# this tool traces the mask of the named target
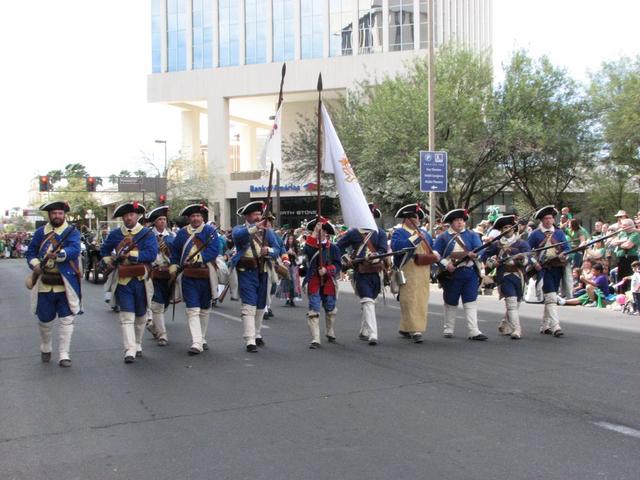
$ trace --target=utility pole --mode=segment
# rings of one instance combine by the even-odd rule
[[[434,37],[433,33],[434,29],[433,4],[433,0],[428,0],[428,21],[427,26],[428,48],[428,150],[432,152],[435,151],[435,134],[434,93],[434,69],[433,64],[434,48],[433,41]],[[432,235],[435,230],[435,222],[436,192],[429,192],[429,228]]]

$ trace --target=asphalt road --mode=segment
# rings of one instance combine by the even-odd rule
[[[429,326],[422,346],[398,337],[399,304],[388,298],[386,307],[379,301],[380,345],[372,347],[357,339],[360,309],[352,293],[342,293],[338,301],[338,343],[309,351],[304,307],[284,307],[275,299],[275,318],[267,320],[266,347],[255,355],[243,351],[238,302],[227,301],[213,312],[208,337],[212,349],[197,357],[187,357],[188,337],[183,307],[178,305],[175,323],[168,319],[169,347],[157,347],[149,336],[144,343],[144,358],[129,366],[122,363],[122,344],[117,316],[102,302],[102,287],[85,283],[85,314],[77,318],[72,347],[73,366],[69,369],[39,362],[37,321],[29,310],[25,262],[1,260],[0,273],[0,479],[362,479],[640,479],[640,319],[617,312],[571,307],[560,308],[566,337],[559,339],[537,334],[540,305],[523,305],[524,339],[517,342],[495,333],[503,308],[495,297],[479,298],[481,327],[491,338],[487,343],[465,340],[461,309],[456,339],[442,339],[442,303],[440,291],[432,289]]]

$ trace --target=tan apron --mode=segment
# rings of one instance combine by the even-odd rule
[[[400,287],[400,299],[401,317],[399,330],[412,333],[425,331],[427,326],[427,317],[430,286],[430,265],[420,266],[416,265],[413,258],[406,263],[402,269],[405,275],[406,280],[406,284]],[[420,242],[415,251],[416,254],[423,254],[427,253],[424,242]]]

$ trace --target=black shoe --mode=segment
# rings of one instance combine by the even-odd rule
[[[268,308],[266,314],[265,312],[265,316],[271,317],[275,317],[274,316],[273,312],[271,308]]]
[[[449,332],[443,334],[443,336],[444,338],[449,339],[453,338],[453,333],[447,333]]]
[[[188,351],[188,355],[193,356],[197,355],[201,353],[196,347],[190,347]]]
[[[328,335],[326,335],[326,337],[329,343],[336,343],[336,337]]]
[[[59,361],[59,366],[62,367],[66,368],[71,367],[72,363],[70,359],[63,359]]]
[[[137,353],[135,354],[136,358],[141,358],[143,355],[142,351],[140,350],[135,352]]]
[[[541,334],[550,335],[552,334],[552,332],[550,328],[548,328],[542,331],[540,331]]]
[[[204,351],[209,350],[209,347],[207,343],[206,342],[202,344],[202,347]]]
[[[130,355],[128,355],[124,357],[124,363],[130,364],[135,362],[135,357]]]
[[[309,345],[309,349],[317,349],[321,347],[320,343],[314,342],[313,342]]]
[[[41,352],[41,359],[42,363],[49,363],[51,358],[51,352]]]
[[[559,329],[554,332],[553,331],[553,336],[556,337],[560,337],[564,335],[564,331],[563,333],[561,329]]]
[[[488,340],[488,337],[485,335],[481,333],[475,336],[469,337],[470,340],[480,341],[484,341]]]
[[[252,344],[250,344],[246,346],[246,348],[247,352],[252,353],[257,353],[258,350],[256,345]]]
[[[423,343],[423,338],[421,334],[420,333],[416,333],[416,334],[411,335],[411,340],[412,338],[413,342],[418,344]]]
[[[376,339],[372,339],[368,341],[368,345],[371,346],[375,346],[379,343],[378,342]]]
[[[409,339],[411,338],[411,334],[409,332],[403,331],[402,332],[401,330],[397,332],[403,337]]]
[[[368,336],[361,334],[359,334],[358,338],[363,341],[368,341]]]
[[[265,343],[263,339],[261,338],[256,338],[255,340],[256,346],[262,347],[265,346]]]

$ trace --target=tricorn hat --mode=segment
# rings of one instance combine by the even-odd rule
[[[507,215],[497,218],[493,226],[493,228],[497,230],[501,230],[505,227],[510,226],[512,226],[516,224],[516,216],[514,215]]]
[[[147,211],[144,205],[136,201],[131,202],[127,202],[118,206],[115,210],[113,214],[113,218],[121,217],[128,213],[132,213],[143,214]]]
[[[467,209],[453,209],[445,214],[441,222],[450,224],[454,220],[460,218],[464,220],[464,221],[468,220],[469,216]]]
[[[417,215],[420,220],[424,219],[426,216],[426,212],[422,208],[418,202],[413,204],[409,204],[402,207],[396,212],[395,217],[398,218],[406,218],[412,216]]]
[[[147,221],[154,223],[159,217],[166,217],[168,216],[169,206],[160,206],[150,211],[148,215],[147,216]]]
[[[70,207],[68,203],[69,202],[57,200],[59,201],[51,201],[44,204],[39,208],[41,211],[45,211],[49,212],[55,210],[62,210],[65,212],[70,212]]]
[[[237,213],[240,215],[247,215],[251,213],[259,211],[263,212],[265,208],[265,202],[259,200],[257,201],[253,201],[248,203],[239,209]]]
[[[320,222],[321,220],[322,227],[321,227],[324,231],[330,235],[336,235],[336,228],[331,224],[327,218],[321,217]],[[310,231],[314,230],[317,223],[317,217],[307,223],[306,228]]]
[[[194,214],[201,214],[204,218],[206,223],[208,219],[208,215],[209,211],[207,207],[204,203],[199,203],[197,204],[191,204],[187,206],[180,212],[180,216],[188,217]]]
[[[376,219],[381,218],[382,214],[381,212],[374,203],[371,202],[367,204],[375,220]]]
[[[543,207],[536,212],[534,217],[538,220],[542,220],[543,218],[544,217],[548,215],[557,216],[558,212],[556,208],[552,205],[548,205],[548,206]]]

